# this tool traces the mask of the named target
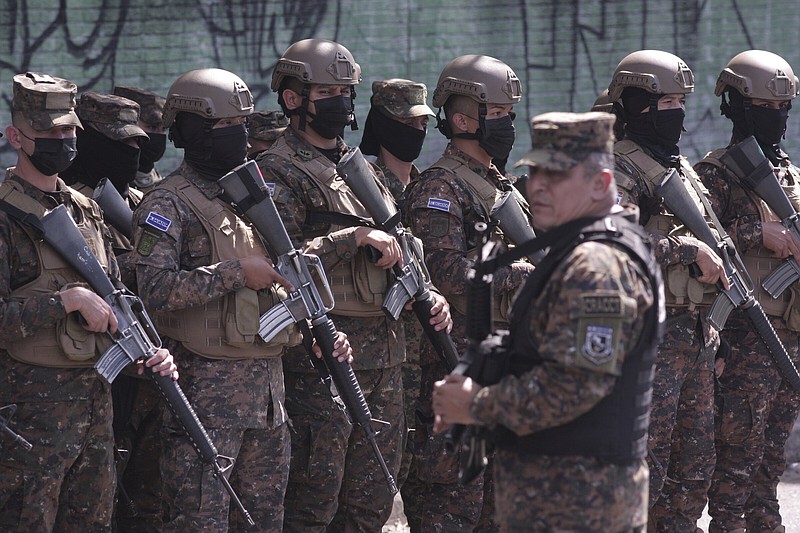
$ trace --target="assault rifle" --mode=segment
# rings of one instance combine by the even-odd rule
[[[16,411],[17,405],[15,404],[11,404],[0,408],[0,434],[5,435],[6,438],[10,439],[12,444],[19,445],[28,451],[32,449],[32,444],[19,434],[7,426]]]
[[[754,137],[751,136],[731,148],[719,159],[738,179],[742,186],[759,196],[781,220],[781,224],[790,232],[792,238],[800,241],[800,216],[788,198],[775,175],[771,164],[764,154]],[[792,284],[800,279],[800,266],[795,257],[790,256],[763,280],[762,286],[773,298],[777,298]]]
[[[123,368],[134,361],[150,359],[161,346],[161,341],[140,299],[126,290],[125,286],[115,287],[63,205],[59,205],[40,219],[43,239],[54,248],[68,264],[86,280],[92,289],[108,303],[118,321],[118,331],[111,337],[113,344],[100,358],[95,366],[96,370],[110,384]],[[233,460],[219,454],[179,385],[169,376],[163,376],[154,372],[148,372],[173,415],[179,421],[202,462],[211,467],[213,475],[220,481],[234,503],[252,527],[255,523],[223,473],[233,467]],[[220,466],[219,458],[229,463],[224,467]]]
[[[724,270],[731,289],[725,289],[718,283],[720,292],[711,307],[708,317],[709,322],[718,330],[722,330],[731,311],[736,308],[742,309],[771,354],[782,375],[796,390],[800,391],[800,376],[758,301],[752,296],[752,283],[740,259],[730,238],[726,235],[718,239],[712,231],[681,181],[676,170],[672,169],[665,177],[655,192],[664,199],[664,203],[694,235],[714,250],[723,262]],[[717,228],[719,232],[724,232],[724,228]]]
[[[337,171],[369,213],[376,227],[395,237],[401,248],[404,266],[394,265],[395,282],[387,291],[382,308],[389,317],[396,320],[407,303],[413,299],[412,309],[439,356],[444,360],[450,370],[454,368],[458,360],[457,349],[449,334],[443,330],[438,331],[430,324],[431,312],[435,300],[430,290],[432,286],[420,243],[400,222],[401,213],[393,210],[385,201],[366,160],[358,147],[352,147],[341,159],[337,167]]]
[[[132,224],[133,212],[114,185],[106,178],[102,178],[93,191],[93,198],[103,211],[104,220],[116,229],[129,240],[132,238]]]
[[[321,350],[326,371],[323,380],[331,389],[335,399],[338,394],[352,418],[362,427],[384,474],[391,494],[397,493],[398,489],[381,453],[376,440],[377,433],[372,425],[372,415],[350,363],[338,361],[333,355],[337,332],[334,324],[326,314],[333,308],[334,303],[321,262],[318,257],[295,249],[255,162],[250,160],[222,177],[218,182],[223,189],[225,200],[235,205],[238,210],[249,219],[264,241],[265,246],[275,262],[276,270],[296,287],[288,297],[261,317],[259,335],[266,341],[293,322],[301,326],[307,341],[312,334]],[[315,279],[323,284],[324,298],[319,291]],[[315,357],[310,353],[312,363],[320,370]]]

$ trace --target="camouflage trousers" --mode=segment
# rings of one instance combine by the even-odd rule
[[[19,446],[3,447],[0,462],[0,530],[26,532],[97,532],[110,531],[115,481],[113,454],[112,407],[110,388],[100,383],[93,369],[79,371],[94,374],[93,383],[86,398],[63,401],[48,401],[46,392],[42,391],[42,401],[17,402],[17,412],[10,427],[34,445],[29,452]],[[76,370],[46,369],[52,371],[54,378],[60,371],[67,379]],[[5,390],[0,390],[0,397],[5,401]],[[13,381],[6,373],[5,380]]]
[[[402,459],[397,481],[402,498],[404,509],[407,514],[416,515],[422,503],[421,498],[423,493],[416,462],[414,455],[415,409],[419,395],[420,379],[420,371],[419,360],[415,362],[405,362],[402,366],[404,417],[407,430],[403,437]],[[415,527],[410,523],[411,530],[415,532]]]
[[[649,530],[658,532],[693,531],[706,503],[706,495],[714,467],[714,356],[718,347],[718,338],[715,333],[708,342],[696,313],[679,312],[668,318],[663,339],[656,358],[648,442],[648,463],[650,476],[649,511]]]
[[[495,477],[496,517],[502,532],[527,532],[616,533],[643,532],[647,519],[647,503],[648,475],[645,460],[637,460],[625,465],[612,464],[588,457],[530,455],[524,456],[509,450],[500,450],[495,453]]]
[[[153,459],[161,457],[161,440],[160,433],[162,421],[163,400],[154,384],[149,380],[135,379],[135,396],[133,410],[128,421],[117,440],[117,464],[118,486],[114,515],[115,529],[118,533],[158,533],[162,526],[161,506],[162,496],[161,476],[159,462]],[[118,451],[127,449],[127,453]]]
[[[211,469],[201,463],[185,433],[169,412],[165,411],[162,432],[162,447],[161,470],[165,510],[163,531],[180,533],[191,531],[215,532],[238,531],[280,531],[283,520],[283,498],[288,477],[290,442],[288,423],[270,429],[207,428],[209,435],[221,456],[235,458],[235,464],[225,475],[256,523],[256,529],[250,529],[242,515],[230,499],[222,484],[212,474]]]
[[[498,527],[494,520],[494,496],[493,492],[491,458],[483,474],[464,486],[458,482],[458,474],[461,451],[453,454],[446,450],[445,434],[433,434],[432,392],[434,383],[445,375],[444,364],[437,363],[430,365],[421,365],[421,387],[415,431],[415,463],[420,484],[416,498],[419,508],[405,509],[411,531],[462,532],[488,532],[497,531]]]
[[[719,533],[747,527],[749,531],[771,531],[781,523],[777,501],[777,485],[784,468],[784,446],[798,413],[798,396],[783,382],[770,354],[748,321],[739,313],[735,311],[728,320],[723,336],[731,348],[724,370],[718,381],[716,393],[716,465],[709,493],[710,532]],[[770,318],[772,323],[791,358],[797,363],[800,350],[800,338],[797,333],[787,330],[782,319]]]
[[[292,436],[290,476],[285,499],[284,530],[288,532],[320,532],[324,531],[349,532],[378,532],[389,518],[394,498],[388,489],[383,472],[361,428],[351,424],[343,413],[331,400],[330,392],[321,382],[317,374],[286,371],[286,408],[291,420]],[[404,426],[401,366],[373,370],[360,370],[355,373],[374,419],[389,423],[379,429],[377,443],[392,475],[396,478],[400,466]]]

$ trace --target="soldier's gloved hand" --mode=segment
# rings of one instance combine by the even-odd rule
[[[101,297],[91,290],[82,286],[73,286],[59,292],[64,307],[67,313],[73,312],[77,311],[85,321],[84,328],[89,331],[96,333],[103,333],[109,330],[112,334],[117,331],[118,321],[111,308]]]
[[[395,237],[383,231],[374,228],[364,227],[358,227],[355,231],[356,244],[360,247],[370,245],[382,255],[376,262],[376,266],[385,269],[391,268],[396,264],[401,267],[404,265],[400,246]]]
[[[352,354],[352,349],[347,336],[344,332],[337,331],[337,339],[334,344],[334,351],[332,355],[340,362],[345,362],[352,363],[353,359]],[[312,345],[312,349],[316,357],[322,359],[322,353],[315,339]]]
[[[774,257],[781,258],[792,256],[800,258],[800,244],[791,232],[786,229],[780,222],[762,222],[762,238],[764,247],[773,252]]]
[[[271,261],[265,256],[254,255],[239,259],[245,278],[245,286],[254,290],[258,290],[270,288],[275,282],[282,286],[289,292],[295,290],[294,286],[275,269]]]
[[[725,273],[723,262],[719,255],[707,245],[701,241],[697,241],[698,245],[697,256],[695,261],[702,272],[696,279],[702,283],[713,284],[720,282],[726,290],[730,290],[730,284]]]
[[[146,360],[142,366],[142,361],[137,361],[137,373],[142,376],[144,372],[144,367],[150,368],[153,373],[157,373],[163,376],[172,376],[173,381],[178,381],[179,374],[172,355],[166,348],[159,348],[152,357]]]

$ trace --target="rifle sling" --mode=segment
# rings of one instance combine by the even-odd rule
[[[37,236],[42,237],[44,236],[44,228],[39,218],[33,214],[24,211],[9,203],[4,200],[0,200],[0,209],[8,214],[8,215],[22,224],[34,230]]]
[[[306,224],[323,223],[327,223],[344,227],[363,226],[374,228],[379,227],[370,219],[356,215],[329,211],[313,211],[306,214]]]

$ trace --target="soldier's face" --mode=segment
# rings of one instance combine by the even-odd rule
[[[548,230],[570,221],[588,215],[593,207],[592,198],[594,179],[585,177],[584,165],[579,165],[567,171],[558,171],[545,169],[538,167],[532,169],[526,184],[526,192],[532,213],[534,225],[537,229]]]

